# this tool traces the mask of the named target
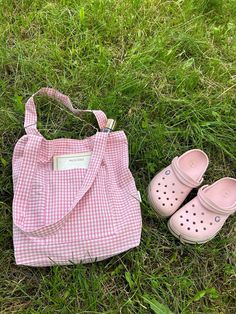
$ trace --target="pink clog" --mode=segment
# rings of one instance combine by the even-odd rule
[[[212,239],[220,230],[228,217],[236,211],[236,179],[227,177],[219,180],[210,186],[206,185],[200,188],[196,197],[181,208],[171,217],[168,223],[168,226],[171,232],[183,242],[190,243],[205,243]]]
[[[192,189],[197,187],[201,184],[203,180],[203,176],[208,166],[209,161],[207,155],[202,151],[198,149],[194,149],[186,152],[179,157],[175,157],[170,165],[157,174],[152,180],[149,185],[148,190],[148,198],[151,205],[156,211],[159,215],[163,217],[167,217],[171,215],[178,209]]]

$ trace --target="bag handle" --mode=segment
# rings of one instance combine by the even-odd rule
[[[37,129],[37,115],[36,108],[34,100],[34,96],[39,95],[45,95],[51,98],[53,98],[65,105],[70,111],[76,115],[80,115],[83,112],[90,112],[94,114],[97,120],[100,129],[106,128],[105,127],[107,122],[107,118],[104,112],[100,110],[91,110],[87,109],[87,110],[78,109],[74,108],[71,101],[69,97],[59,92],[58,90],[51,88],[45,87],[47,88],[42,88],[30,97],[26,103],[25,110],[25,114],[24,127],[27,134],[41,135],[40,134],[40,133]]]
[[[60,229],[73,212],[76,206],[93,184],[104,156],[109,133],[103,132],[97,132],[95,136],[95,140],[92,154],[88,168],[84,178],[83,184],[78,194],[65,214],[61,216],[53,222],[40,228],[33,229],[31,225],[25,226],[24,222],[28,205],[27,206],[27,201],[30,191],[31,181],[35,173],[37,165],[37,159],[38,151],[40,148],[41,138],[37,136],[29,136],[26,146],[21,167],[22,171],[18,179],[13,201],[13,220],[15,225],[22,231],[29,236],[37,236],[39,237],[48,235],[54,233]],[[28,150],[29,154],[26,154]]]

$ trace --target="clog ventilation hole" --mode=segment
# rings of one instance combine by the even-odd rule
[[[189,227],[189,223],[192,223],[193,225],[193,229],[195,224],[196,226],[196,221],[192,221],[188,218],[185,219],[185,220],[187,223],[186,225],[184,222],[182,223],[179,224],[183,227],[185,227],[188,229],[186,230],[191,230],[191,227]],[[203,227],[204,228],[199,228],[199,227],[195,229],[195,232],[199,232],[200,230],[201,229],[205,231],[206,229],[207,231],[207,227],[205,223],[204,225],[204,220],[201,220],[204,218],[202,217],[202,219],[201,218],[200,223]],[[194,212],[191,214],[195,217],[198,215],[196,214],[198,213]],[[184,217],[183,216],[183,215],[178,216],[182,219],[183,219],[182,221],[184,221]],[[206,214],[203,212],[201,212],[201,216],[203,216]],[[189,214],[189,211],[187,210],[184,212],[187,214]],[[195,206],[195,204],[192,204],[193,209]],[[209,225],[211,225],[214,223],[210,222]]]
[[[158,200],[162,200],[161,199],[165,202],[162,203],[162,206],[166,206],[167,204],[166,205],[165,200],[168,201],[171,199],[168,197],[166,197],[167,192],[165,191],[163,192],[164,196],[163,197],[159,196],[158,195]],[[174,190],[175,183],[173,183],[170,185],[174,188],[173,189],[171,192],[173,194],[174,194],[177,192]],[[160,196],[161,191],[157,189],[156,192],[159,193]],[[178,197],[176,197],[172,200],[178,201]],[[165,183],[164,188],[166,188],[169,186],[166,184]],[[175,204],[171,203],[170,202],[170,206],[172,206]],[[158,186],[161,186],[161,184],[159,181]],[[162,177],[162,180],[165,180],[165,177]],[[182,191],[179,193],[183,194],[184,192]]]

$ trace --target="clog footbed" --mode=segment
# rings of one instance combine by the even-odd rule
[[[236,211],[236,179],[227,177],[219,180],[209,186],[204,186],[199,189],[197,196],[177,211],[170,219],[168,223],[168,226],[171,232],[183,242],[190,243],[205,243],[212,239],[220,230],[228,217]]]
[[[202,183],[204,174],[208,166],[208,158],[206,154],[202,151],[198,149],[194,149],[186,152],[182,155],[173,159],[171,164],[156,175],[152,180],[149,185],[148,190],[148,198],[150,203],[152,207],[156,210],[157,214],[163,217],[167,217],[171,215],[178,209],[192,189],[198,186]]]

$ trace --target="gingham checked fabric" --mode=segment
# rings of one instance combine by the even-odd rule
[[[109,133],[98,131],[94,136],[81,140],[61,138],[63,139],[48,140],[43,137],[37,129],[37,118],[34,100],[34,95],[39,94],[45,94],[58,100],[75,114],[80,114],[82,110],[75,109],[68,97],[53,89],[43,88],[30,98],[26,103],[25,124],[26,135],[19,139],[14,149],[12,164],[13,164],[13,184],[14,188],[13,209],[13,236],[16,264],[34,266],[48,266],[58,264],[84,263],[104,259],[139,245],[142,225],[139,197],[128,163],[128,146],[127,139],[123,131],[118,131]],[[91,157],[88,168],[63,170],[57,171],[53,170],[53,156],[79,153],[91,151]],[[101,110],[84,110],[94,113],[97,119],[100,129],[105,127],[107,120],[106,116]]]

